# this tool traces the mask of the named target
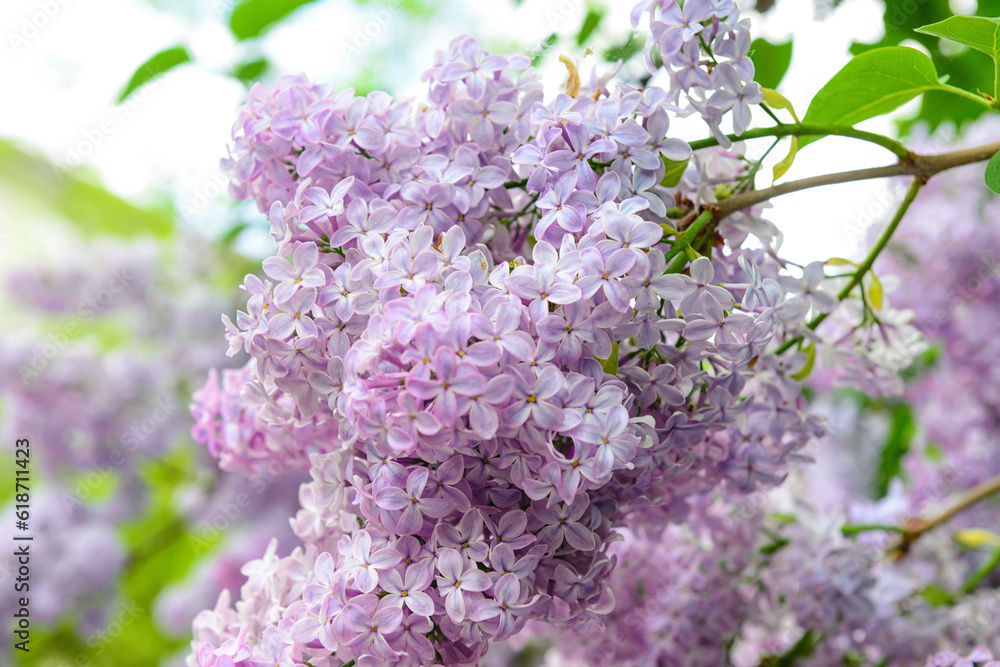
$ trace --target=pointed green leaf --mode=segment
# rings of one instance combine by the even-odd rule
[[[249,84],[257,82],[268,68],[269,64],[266,58],[258,58],[253,60],[247,61],[239,64],[232,69],[230,73],[232,77]]]
[[[773,166],[773,182],[775,182],[789,170],[793,163],[799,147],[799,137],[792,137],[788,155],[779,162]]]
[[[258,36],[300,7],[316,0],[245,0],[234,8],[229,23],[230,30],[236,39],[241,41]]]
[[[938,81],[937,72],[931,59],[919,51],[908,47],[885,47],[864,52],[850,60],[815,96],[806,112],[803,122],[852,126],[861,121],[891,112],[922,93],[931,90],[949,90]],[[800,148],[818,139],[820,137],[802,137]]]
[[[598,27],[604,16],[604,8],[594,7],[589,8],[579,32],[576,41],[578,46],[582,46]]]
[[[765,555],[773,555],[791,543],[788,539],[781,538],[775,540],[768,544],[763,546],[759,550],[759,552]]]
[[[1000,23],[997,19],[974,16],[953,16],[940,22],[916,28],[916,32],[933,35],[954,41],[965,45],[994,57],[1000,52]]]
[[[1000,194],[1000,151],[991,158],[987,164],[985,172],[985,181],[987,186],[995,193]]]
[[[869,300],[873,308],[877,311],[882,311],[884,300],[884,291],[881,282],[875,274],[871,272],[871,284],[868,293]]]
[[[753,40],[751,47],[751,58],[755,67],[755,74],[754,79],[764,88],[777,88],[787,71],[791,61],[793,46],[792,39],[780,44],[773,44],[761,38]]]
[[[119,104],[126,99],[136,90],[144,84],[177,66],[191,61],[190,53],[182,46],[177,46],[157,53],[140,66],[134,73],[128,83],[119,96],[118,100]]]
[[[165,238],[173,233],[174,225],[172,217],[163,211],[140,208],[110,193],[101,186],[82,179],[65,167],[56,167],[44,159],[24,152],[8,141],[0,140],[0,179],[15,187],[20,192],[56,212],[74,225],[79,232],[86,237],[106,235],[133,237],[149,235]]]
[[[628,61],[643,48],[644,40],[633,32],[625,42],[609,48],[605,50],[602,54],[603,59],[608,62],[615,62],[619,60]]]
[[[927,584],[920,593],[920,596],[931,605],[936,607],[954,604],[955,599],[953,594],[943,587],[933,584]]]
[[[799,123],[799,118],[792,103],[783,95],[775,90],[768,88],[763,88],[764,101],[770,108],[787,110],[795,121]],[[792,165],[797,154],[799,146],[799,137],[792,137],[791,139],[789,152],[785,158],[775,165],[772,170],[773,174],[773,181],[776,181],[788,171]]]
[[[788,111],[796,122],[800,121],[795,111],[792,103],[783,95],[774,89],[768,88],[762,88],[765,104],[774,109],[783,109]]]
[[[791,667],[801,664],[803,658],[807,658],[813,654],[817,646],[823,638],[823,635],[813,630],[806,630],[799,640],[787,651],[780,656],[775,656],[773,662],[761,663],[778,667]]]
[[[917,28],[917,32],[932,35],[960,43],[990,56],[994,62],[994,97],[1000,95],[1000,68],[997,63],[1000,59],[1000,23],[997,19],[974,16],[953,16],[943,21]]]
[[[885,498],[893,479],[901,476],[903,472],[902,461],[910,449],[911,443],[916,433],[917,428],[911,409],[904,403],[900,403],[892,410],[892,419],[887,439],[881,450],[874,483],[875,499]]]
[[[689,158],[679,161],[670,160],[660,155],[665,165],[665,172],[660,184],[662,187],[676,187],[679,183],[689,163]]]

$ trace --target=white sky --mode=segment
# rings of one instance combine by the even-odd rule
[[[0,107],[0,136],[18,138],[61,164],[82,159],[109,190],[142,203],[171,192],[191,223],[210,232],[225,223],[228,204],[218,168],[244,88],[220,73],[251,53],[233,40],[225,26],[224,9],[229,0],[184,3],[188,12],[164,12],[141,0],[101,0],[100,4],[73,0],[5,0],[0,7],[0,87],[8,99]],[[586,0],[524,0],[519,8],[509,0],[441,1],[436,19],[420,25],[371,3],[360,7],[350,0],[326,0],[305,8],[265,37],[259,46],[280,72],[304,72],[313,79],[346,86],[371,53],[385,53],[392,68],[379,75],[397,94],[423,96],[420,74],[431,62],[434,52],[458,34],[469,33],[499,48],[536,45],[552,32],[574,37],[586,11]],[[873,0],[845,0],[840,10],[821,23],[814,20],[812,0],[780,0],[765,21],[754,18],[754,35],[782,41],[795,33],[793,64],[780,88],[802,114],[815,91],[847,61],[850,41],[873,41],[881,35],[881,5]],[[810,191],[777,199],[771,216],[785,232],[784,254],[797,262],[852,254],[860,220],[890,203],[884,183],[868,182]],[[805,149],[786,179],[892,162],[892,156],[876,146],[832,137]],[[200,65],[175,69],[120,107],[112,103],[137,66],[152,54],[179,43],[187,43]],[[623,41],[630,29],[628,15],[633,0],[611,0],[595,50]],[[544,71],[550,92],[556,90],[566,73],[553,56],[548,58]],[[890,121],[876,118],[861,127],[891,133]],[[688,140],[707,136],[700,126],[682,129]],[[357,57],[345,58],[343,44],[362,47]],[[768,163],[758,179],[758,188],[770,184]],[[585,73],[598,59],[595,55],[583,61]],[[953,1],[956,10],[967,10],[968,0]],[[358,37],[366,27],[371,35],[370,45]],[[763,151],[767,140],[757,140],[752,150]],[[779,146],[775,161],[785,155]]]

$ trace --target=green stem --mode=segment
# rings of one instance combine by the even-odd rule
[[[946,91],[965,98],[977,103],[991,110],[995,109],[994,105],[988,100],[974,93],[947,84],[943,86]]]
[[[905,214],[925,182],[925,179],[917,177],[913,180],[905,196],[892,220],[854,273],[851,279],[838,294],[838,300],[842,301],[849,296],[852,290],[859,285],[886,246],[898,227]],[[800,336],[789,340],[776,349],[776,354],[780,355],[796,344],[801,342],[804,338]],[[821,313],[812,319],[806,327],[813,331],[828,317],[829,313]]]
[[[737,141],[772,136],[776,137],[795,136],[842,136],[869,142],[883,147],[892,152],[901,159],[908,159],[913,155],[903,144],[889,137],[869,132],[858,130],[852,127],[815,123],[797,123],[795,124],[784,124],[767,128],[756,128],[748,130],[741,135],[727,135],[730,140]],[[690,142],[690,146],[694,150],[715,146],[719,144],[718,138],[713,137]]]
[[[963,594],[971,593],[977,585],[991,573],[1000,563],[1000,547],[997,547],[991,556],[963,585],[961,590]]]
[[[687,258],[685,254],[679,254],[665,270],[665,274],[678,273],[682,272],[687,264]]]
[[[864,532],[877,531],[900,533],[906,532],[902,527],[892,525],[872,524],[846,524],[841,528],[841,532],[845,537],[857,535]]]
[[[924,179],[914,178],[904,198],[891,221],[855,272],[852,278],[838,294],[838,300],[842,301],[860,284],[864,277],[871,269],[875,262],[890,240],[918,193],[925,183]],[[813,330],[828,316],[827,312],[817,316],[808,326]]]
[[[502,224],[508,224],[512,223],[527,213],[529,209],[533,206],[539,195],[535,194],[530,198],[528,202],[521,210],[509,217],[505,216],[498,217],[498,221]]]
[[[752,182],[759,170],[764,160],[780,142],[780,138],[776,138],[775,140],[759,159],[755,160],[751,169],[739,182],[736,187],[737,192],[743,191],[747,184]]]
[[[709,210],[705,210],[697,217],[683,233],[679,236],[665,255],[665,261],[668,262],[684,250],[704,227],[712,221],[713,217],[713,213]]]
[[[759,105],[764,112],[769,116],[780,126],[786,124],[780,120],[770,108],[764,103],[760,103]]]

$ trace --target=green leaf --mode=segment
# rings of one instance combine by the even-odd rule
[[[773,166],[772,170],[773,176],[773,182],[775,182],[785,174],[791,167],[797,154],[799,146],[799,137],[792,137],[791,140],[789,152],[786,157]]]
[[[915,30],[921,33],[933,35],[958,42],[994,57],[1000,54],[1000,23],[997,19],[974,16],[952,16],[940,22],[920,27]]]
[[[868,119],[891,112],[922,93],[932,90],[949,90],[938,81],[937,73],[932,60],[919,51],[908,47],[886,47],[865,52],[855,57],[831,79],[814,97],[803,119],[803,123],[820,123],[849,126]],[[802,137],[801,148],[820,137]]]
[[[576,40],[577,46],[582,46],[598,27],[604,16],[605,12],[603,8],[590,6],[577,36]]]
[[[809,657],[813,652],[824,636],[813,630],[806,630],[799,640],[785,653],[777,658],[772,664],[776,667],[791,667],[800,664],[800,659]]]
[[[606,62],[616,62],[620,60],[627,62],[635,55],[641,51],[644,43],[643,39],[633,32],[626,42],[609,48],[604,51],[602,56]]]
[[[825,265],[838,266],[846,266],[848,265],[858,267],[857,263],[847,259],[839,257],[832,257],[825,261]]]
[[[753,40],[751,47],[751,58],[755,67],[755,74],[754,78],[763,88],[777,88],[789,68],[793,49],[793,43],[792,39],[780,44],[774,44],[761,38]]]
[[[884,300],[884,291],[881,282],[877,276],[872,271],[871,276],[871,284],[868,291],[868,298],[873,308],[877,311],[882,311]]]
[[[264,72],[269,68],[269,61],[265,58],[259,58],[238,64],[231,70],[230,74],[232,77],[249,84],[259,81]]]
[[[767,106],[773,109],[782,109],[787,110],[795,121],[799,123],[799,118],[795,111],[792,103],[784,96],[775,90],[768,88],[763,88],[764,102]],[[789,170],[793,163],[797,154],[799,146],[799,137],[792,136],[788,154],[772,168],[773,181],[777,181],[782,176]]]
[[[167,237],[174,231],[173,219],[164,212],[139,208],[117,197],[101,187],[77,177],[68,167],[57,167],[43,159],[23,152],[13,144],[0,139],[0,179],[14,186],[14,190],[64,217],[86,238],[108,234],[124,237],[148,236]]]
[[[309,4],[316,0],[245,0],[234,8],[229,21],[230,30],[236,39],[240,41],[257,37],[300,7]]]
[[[931,442],[926,445],[924,450],[925,458],[932,463],[939,466],[945,462],[945,457],[944,452],[939,444]]]
[[[923,599],[931,605],[936,607],[949,605],[954,602],[954,595],[946,589],[940,586],[933,584],[928,584],[921,590],[920,595]]]
[[[799,123],[799,119],[795,111],[792,103],[783,95],[774,89],[768,88],[763,88],[764,103],[773,109],[782,109],[787,110],[795,121]]]
[[[874,483],[875,499],[884,498],[888,491],[891,481],[902,474],[902,460],[909,451],[917,429],[910,407],[902,402],[892,410],[892,419],[887,439],[881,450]]]
[[[663,161],[665,166],[665,172],[660,185],[666,187],[676,187],[679,183],[689,163],[689,158],[679,161],[673,161],[661,155]]]
[[[985,171],[985,181],[987,186],[995,193],[1000,194],[1000,150],[988,161]]]
[[[144,84],[177,66],[191,61],[191,56],[183,46],[177,46],[157,53],[140,66],[133,74],[129,82],[118,97],[119,104],[126,99],[136,90]]]
[[[997,19],[974,16],[952,16],[940,22],[916,28],[916,32],[932,35],[960,43],[990,56],[994,62],[994,97],[1000,95],[1000,68],[997,63],[1000,59],[1000,23]]]
[[[790,544],[790,540],[783,538],[775,540],[768,544],[763,546],[759,549],[759,552],[765,555],[773,555],[789,544]]]
[[[966,90],[976,90],[993,75],[992,63],[973,49],[956,50],[944,48],[950,45],[933,35],[913,32],[921,27],[941,21],[952,15],[948,0],[884,0],[883,35],[875,44],[854,43],[849,50],[854,55],[874,48],[901,44],[913,39],[929,52],[938,72],[947,72],[949,84]],[[919,123],[927,123],[927,131],[932,133],[942,125],[953,125],[959,128],[987,112],[986,107],[967,99],[950,96],[946,99],[943,93],[931,91],[919,99],[919,110],[915,117],[899,121],[899,128],[904,136]],[[1000,0],[979,0],[975,13],[981,16],[1000,16]]]
[[[617,375],[619,360],[619,354],[618,341],[613,341],[612,350],[610,356],[606,359],[597,359],[606,373],[613,376]]]

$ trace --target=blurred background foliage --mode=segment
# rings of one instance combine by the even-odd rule
[[[146,492],[140,513],[115,524],[126,558],[112,589],[99,596],[109,610],[93,628],[80,621],[88,610],[70,605],[55,621],[34,625],[30,656],[7,654],[16,664],[144,666],[176,663],[189,641],[183,633],[164,627],[156,615],[158,600],[169,587],[190,577],[201,561],[217,555],[226,537],[196,535],[188,512],[182,510],[191,480],[204,480],[208,459],[195,449],[182,424],[167,448],[137,463],[135,473]],[[191,221],[190,200],[165,187],[136,204],[108,191],[89,167],[66,169],[35,148],[8,137],[7,128],[0,128],[0,187],[4,200],[0,244],[5,262],[23,265],[37,260],[23,248],[45,248],[60,234],[84,252],[94,240],[144,241],[187,248],[193,243],[208,249],[211,269],[188,274],[186,279],[207,284],[235,305],[242,276],[260,266],[246,237],[266,238],[266,220],[252,208],[227,201],[223,187],[204,197],[224,202],[225,224],[206,229]],[[480,11],[477,3],[423,0],[211,0],[146,0],[160,12],[199,24],[213,21],[225,26],[233,45],[228,57],[205,63],[193,43],[152,44],[149,55],[120,86],[117,103],[125,103],[147,84],[170,77],[182,68],[199,68],[226,76],[248,89],[255,81],[270,81],[282,73],[263,44],[266,37],[312,6],[361,7],[402,17],[390,40],[366,49],[335,85],[353,87],[360,93],[382,88],[397,93],[401,77],[427,66],[413,55],[420,36],[450,11]],[[917,45],[932,55],[939,72],[949,72],[952,84],[971,90],[988,89],[994,73],[989,57],[912,30],[941,20],[958,9],[984,16],[1000,16],[1000,0],[957,3],[946,0],[884,0],[882,38],[851,46],[851,54],[886,45]],[[486,41],[486,47],[496,51],[526,49],[554,82],[564,75],[552,53],[593,51],[603,67],[623,59],[627,71],[641,75],[641,40],[623,23],[608,20],[623,13],[619,2],[593,0],[573,3],[575,24],[565,23],[533,43],[513,35]],[[858,394],[847,397],[865,410],[890,415],[891,423],[872,482],[872,496],[884,496],[907,451],[914,415],[903,403],[875,401]],[[950,97],[943,103],[933,92],[895,121],[904,135],[923,122],[932,131],[944,125],[962,126],[984,112],[983,107]],[[72,348],[94,345],[98,357],[143,342],[138,321],[96,319],[70,341]],[[753,44],[759,82],[779,90],[800,45],[792,39],[759,38]],[[39,337],[63,329],[59,314],[21,311],[16,322]],[[114,500],[125,480],[112,474],[86,500],[94,507]],[[182,409],[204,377],[194,374],[172,385]],[[50,475],[45,484],[75,489],[87,469]],[[817,0],[813,10],[820,19],[835,14],[851,2]],[[759,0],[755,6],[766,27],[770,15],[788,1]],[[217,313],[207,323],[220,356],[226,349]],[[123,600],[135,610],[116,633],[108,633],[108,623],[115,623]],[[530,4],[533,0],[503,0],[495,13]],[[11,406],[0,403],[0,421],[11,421]],[[2,487],[0,501],[10,502],[12,490]],[[220,483],[213,477],[204,484],[209,489]],[[9,307],[12,293],[0,297]],[[46,476],[38,463],[34,475]],[[45,551],[44,539],[35,548]]]

